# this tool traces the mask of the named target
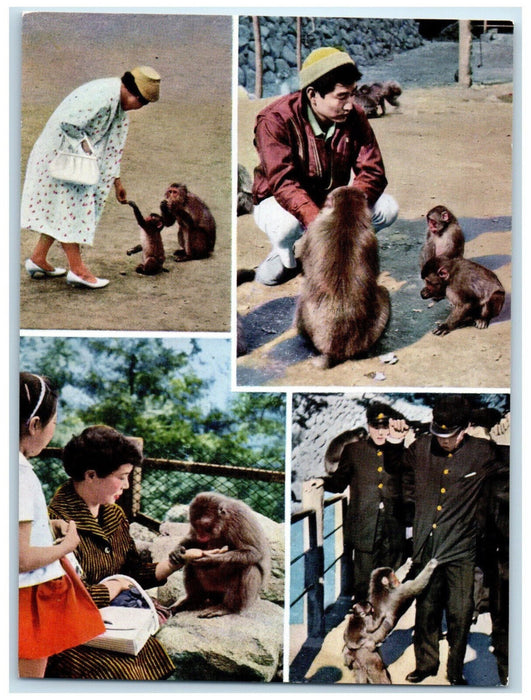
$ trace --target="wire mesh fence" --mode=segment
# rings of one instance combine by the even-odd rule
[[[155,529],[165,519],[170,509],[177,504],[187,505],[197,493],[204,491],[216,491],[245,502],[254,510],[278,522],[284,521],[284,490],[285,474],[281,464],[253,467],[224,465],[164,459],[145,458],[141,467],[135,467],[130,478],[130,488],[125,492],[120,502],[131,521],[138,520]],[[33,462],[37,475],[42,483],[47,503],[55,491],[66,479],[61,460],[62,448],[47,447]]]

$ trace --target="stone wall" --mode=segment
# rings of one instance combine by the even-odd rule
[[[292,445],[292,509],[295,513],[300,507],[302,481],[325,475],[324,457],[328,446],[334,438],[345,431],[361,427],[366,428],[366,408],[372,400],[383,402],[391,406],[409,420],[423,423],[431,421],[431,409],[422,405],[417,405],[395,395],[367,393],[356,397],[340,394],[304,395],[300,404],[294,406],[293,412]]]
[[[424,43],[416,21],[411,19],[397,19],[302,17],[301,22],[301,56],[303,61],[312,50],[321,46],[334,46],[346,50],[355,61],[363,74],[365,67],[376,61],[419,46]],[[263,98],[288,93],[298,89],[298,79],[296,53],[296,17],[259,17],[263,59]],[[255,44],[251,17],[244,16],[239,18],[239,69],[238,82],[250,95],[255,93]]]

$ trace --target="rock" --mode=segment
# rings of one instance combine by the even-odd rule
[[[283,643],[283,608],[267,601],[259,601],[249,610],[242,613],[207,619],[199,618],[196,611],[179,613],[171,618],[156,635],[177,668],[169,679],[177,680],[270,682],[275,678],[281,663]]]

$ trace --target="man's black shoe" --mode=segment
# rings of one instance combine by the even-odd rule
[[[468,685],[468,683],[466,679],[462,676],[461,677],[453,678],[450,677],[448,678],[450,685]]]
[[[406,677],[406,681],[413,683],[419,683],[429,676],[433,676],[437,674],[438,670],[437,668],[433,669],[423,670],[416,669],[408,674]]]

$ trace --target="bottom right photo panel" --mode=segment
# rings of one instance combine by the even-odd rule
[[[292,472],[290,541],[290,638],[289,681],[294,683],[497,687],[507,685],[510,665],[509,643],[510,393],[357,393],[293,393],[292,398]]]

